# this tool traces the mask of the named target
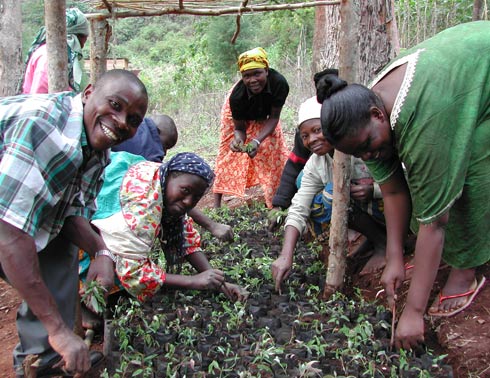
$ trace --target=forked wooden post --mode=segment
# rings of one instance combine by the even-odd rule
[[[343,285],[344,279],[348,246],[348,210],[350,199],[350,177],[351,157],[335,150],[334,156],[333,179],[334,179],[333,198],[333,204],[330,235],[329,241],[330,247],[330,254],[328,258],[326,281],[323,297],[328,298]],[[339,69],[341,77],[351,83],[356,81],[357,63],[357,36],[359,23],[354,8],[353,0],[342,0],[340,9],[341,25],[339,45]]]

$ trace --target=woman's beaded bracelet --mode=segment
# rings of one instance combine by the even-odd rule
[[[110,258],[115,264],[116,260],[116,257],[111,251],[107,250],[100,250],[95,253],[95,256],[96,258],[100,256],[106,256]]]

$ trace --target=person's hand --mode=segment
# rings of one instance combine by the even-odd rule
[[[234,138],[230,144],[230,149],[234,152],[243,152],[244,145],[246,137],[246,136],[245,132],[235,130],[234,134]]]
[[[244,301],[248,298],[249,294],[249,292],[245,289],[237,285],[229,283],[224,282],[220,288],[221,291],[226,295],[228,299],[234,302],[237,301],[243,302]]]
[[[210,289],[211,290],[218,290],[225,281],[224,273],[220,270],[216,269],[208,269],[196,275],[192,276],[192,288],[200,290]]]
[[[250,158],[252,158],[252,159],[257,155],[260,144],[256,139],[252,139],[246,146],[246,151]]]
[[[60,368],[64,363],[64,368],[66,372],[74,375],[86,373],[91,367],[89,352],[88,346],[85,343],[81,338],[73,333],[67,326],[57,329],[56,333],[49,335],[48,341],[52,348],[62,357],[62,361],[60,361]]]
[[[227,242],[233,241],[234,237],[234,235],[232,227],[228,225],[219,223],[216,223],[211,226],[209,230],[213,236],[217,238],[222,241]]]
[[[114,263],[108,256],[101,255],[92,260],[87,274],[87,282],[90,282],[94,280],[98,281],[104,289],[108,292],[111,290],[114,284]]]
[[[374,190],[374,186],[372,182],[370,183],[363,183],[362,181],[352,180],[350,188],[350,194],[352,199],[362,202],[370,201],[373,197]]]
[[[415,348],[424,342],[424,325],[423,314],[412,310],[409,308],[405,308],[401,316],[396,329],[395,338],[395,345],[397,349],[404,348],[402,349],[409,350]]]
[[[275,282],[275,290],[280,292],[280,288],[283,281],[285,279],[288,277],[291,271],[292,263],[292,259],[280,255],[272,264],[272,275]]]
[[[388,261],[381,277],[381,282],[384,288],[388,303],[389,307],[392,309],[396,299],[396,291],[400,286],[403,282],[405,278],[405,271],[403,262],[403,258],[401,261],[394,260]]]
[[[283,223],[287,214],[287,209],[283,210],[279,207],[273,207],[269,212],[267,216],[268,220],[268,225],[267,227],[268,231],[273,232],[277,231]]]

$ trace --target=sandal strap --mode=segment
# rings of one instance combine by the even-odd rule
[[[458,294],[450,295],[443,295],[441,290],[440,294],[439,292],[439,305],[444,301],[450,299],[459,298],[471,295],[472,294],[475,292],[476,288],[475,289],[471,289],[466,292]],[[475,279],[476,286],[478,284]],[[471,285],[474,286],[475,284]]]

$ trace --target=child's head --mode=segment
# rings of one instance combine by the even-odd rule
[[[312,152],[322,156],[333,151],[333,147],[323,135],[321,124],[321,104],[317,101],[316,96],[310,98],[301,104],[298,113],[298,129],[304,146]]]
[[[170,159],[167,163],[162,165],[161,174],[164,193],[164,203],[166,211],[172,216],[179,217],[183,215],[195,206],[211,185],[214,178],[214,174],[211,168],[204,160],[194,153],[179,153]]]
[[[161,144],[165,152],[176,145],[178,138],[178,132],[174,120],[170,117],[166,115],[162,114],[160,115],[155,115],[150,117],[156,125],[160,138]]]

